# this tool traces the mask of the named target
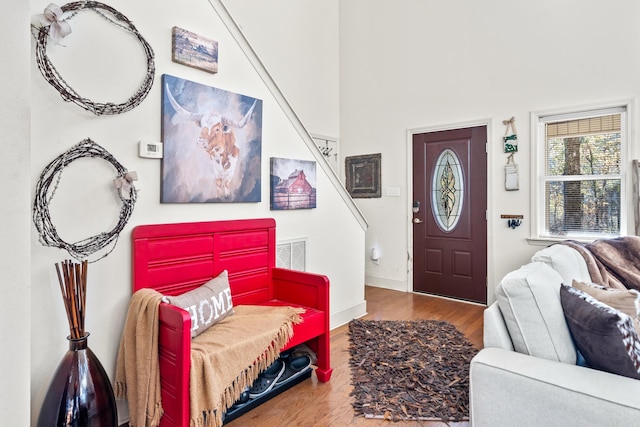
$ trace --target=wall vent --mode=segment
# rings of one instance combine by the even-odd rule
[[[276,267],[285,268],[300,271],[306,271],[306,238],[301,238],[297,239],[285,240],[277,242],[276,259]]]

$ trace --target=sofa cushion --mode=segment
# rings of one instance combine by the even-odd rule
[[[562,278],[562,284],[570,285],[574,279],[584,282],[591,280],[587,265],[582,255],[576,250],[569,246],[561,244],[554,244],[538,251],[531,258],[531,262],[543,262],[559,273]]]
[[[636,319],[640,314],[640,294],[637,290],[612,288],[588,282],[582,282],[574,280],[571,286],[588,294],[597,300]]]
[[[182,294],[175,296],[167,296],[163,297],[163,301],[182,308],[188,312],[191,317],[191,334],[192,338],[200,334],[213,325],[219,322],[228,316],[234,313],[230,287],[228,280],[228,272],[225,270],[216,277],[197,288]]]
[[[577,347],[585,359],[589,367],[608,372],[633,378],[640,379],[640,338],[633,324],[631,317],[597,300],[586,293],[569,286],[562,285],[560,293],[564,314]]]
[[[504,317],[514,348],[518,352],[551,360],[574,364],[576,363],[576,350],[564,317],[559,294],[562,278],[557,272],[546,263],[538,262],[532,262],[506,275],[496,289],[497,302]]]

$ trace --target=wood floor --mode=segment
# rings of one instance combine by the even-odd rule
[[[387,421],[367,419],[354,416],[350,394],[352,387],[350,382],[348,328],[346,324],[333,330],[331,334],[331,360],[334,371],[329,383],[318,383],[315,375],[233,421],[228,423],[229,427],[257,426],[261,427],[280,426],[312,427],[357,426],[373,427],[391,424]],[[365,293],[368,314],[362,319],[392,320],[431,319],[448,321],[458,327],[477,349],[482,348],[483,306],[423,295],[388,290],[366,286]],[[398,427],[409,427],[418,426],[439,427],[447,424],[436,422],[421,422],[414,421],[397,423]],[[468,426],[467,422],[448,424],[451,426]]]

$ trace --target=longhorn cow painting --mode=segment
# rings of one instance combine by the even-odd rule
[[[162,137],[164,145],[164,155],[162,163],[162,178],[161,203],[168,203],[260,202],[261,195],[262,100],[257,99],[168,75],[162,75]]]

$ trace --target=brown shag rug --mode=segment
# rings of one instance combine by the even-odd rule
[[[352,320],[349,325],[351,379],[354,388],[350,395],[355,398],[353,405],[356,415],[393,421],[420,420],[465,421],[469,416],[469,362],[478,351],[453,324],[442,321],[428,320],[398,321]]]

